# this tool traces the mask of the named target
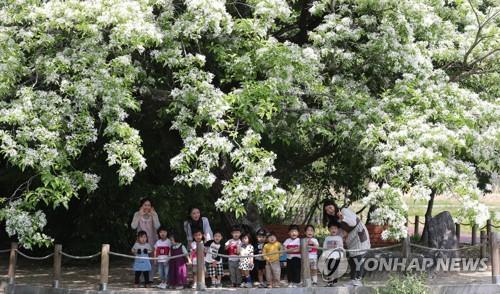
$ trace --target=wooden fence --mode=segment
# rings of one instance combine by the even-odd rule
[[[16,278],[16,270],[18,255],[31,259],[38,260],[48,259],[53,257],[53,282],[52,284],[54,288],[59,288],[62,274],[62,256],[77,259],[88,259],[100,256],[101,261],[99,283],[98,290],[103,291],[108,290],[109,280],[109,269],[110,265],[109,260],[110,255],[133,257],[122,254],[111,252],[109,244],[103,244],[100,252],[89,256],[73,256],[62,251],[62,245],[56,244],[54,248],[54,253],[48,255],[44,257],[31,257],[21,252],[18,247],[18,243],[12,243],[10,248],[2,252],[10,252],[8,272],[8,281],[10,285],[15,284]],[[492,283],[496,284],[500,284],[500,232],[491,232],[489,240],[490,255],[492,274]],[[201,241],[196,247],[197,261],[197,273],[196,278],[197,286],[197,290],[205,290],[205,266],[204,245]],[[301,276],[304,287],[311,287],[311,277],[308,254],[309,249],[307,245],[306,239],[301,239],[301,257],[302,267]],[[442,249],[429,248],[415,244],[411,244],[410,238],[405,238],[402,243],[395,245],[401,248],[402,256],[409,258],[412,246],[419,248],[434,250],[440,250]],[[375,248],[369,250],[383,250],[383,248]],[[480,250],[486,250],[482,246]],[[395,248],[394,245],[388,247]],[[483,235],[484,240],[487,237]]]

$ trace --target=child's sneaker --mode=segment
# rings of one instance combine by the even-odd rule
[[[245,288],[246,287],[246,283],[242,282],[240,285],[240,288]]]
[[[197,289],[197,283],[193,283],[191,288],[193,289]]]

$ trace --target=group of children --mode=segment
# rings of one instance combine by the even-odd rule
[[[274,233],[269,233],[262,229],[257,231],[256,235],[257,239],[255,245],[252,245],[251,235],[242,231],[239,226],[234,226],[231,231],[231,238],[222,244],[223,236],[220,231],[214,232],[212,241],[203,242],[203,231],[197,230],[193,231],[193,240],[189,246],[189,252],[175,233],[168,233],[166,229],[161,226],[158,230],[158,240],[154,245],[153,249],[147,241],[147,234],[143,231],[138,232],[137,240],[132,249],[133,253],[136,257],[133,268],[135,275],[135,286],[138,287],[142,274],[145,287],[149,284],[152,267],[150,260],[146,257],[155,257],[153,264],[157,265],[161,280],[158,287],[162,289],[170,288],[179,289],[185,288],[188,283],[188,270],[187,265],[192,264],[192,287],[196,289],[197,260],[196,249],[198,243],[204,242],[204,258],[207,276],[211,278],[211,287],[220,289],[223,275],[223,257],[227,257],[229,274],[232,287],[252,287],[251,273],[255,268],[260,287],[281,287],[281,275],[282,267],[285,268],[289,287],[297,287],[301,281],[301,259],[299,229],[298,225],[290,225],[288,231],[289,237],[281,244]],[[305,236],[309,250],[309,261],[313,285],[317,285],[318,277],[318,255],[319,241],[314,237],[315,229],[311,224],[305,227]],[[343,237],[339,233],[338,225],[332,224],[329,228],[330,235],[325,238],[323,245],[323,249],[343,248]]]

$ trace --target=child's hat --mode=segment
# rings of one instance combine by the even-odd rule
[[[267,233],[265,229],[261,228],[262,229],[259,229],[256,233],[257,236],[267,236]]]

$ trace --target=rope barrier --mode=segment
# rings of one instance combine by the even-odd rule
[[[10,252],[11,249],[3,249],[5,250],[0,250],[0,253],[5,253]]]
[[[20,255],[28,259],[35,260],[44,260],[49,258],[53,256],[55,254],[53,253],[52,253],[46,256],[42,257],[36,257],[30,256],[26,254],[25,254],[17,249],[15,251]]]
[[[434,251],[455,251],[468,250],[476,247],[480,247],[484,245],[481,244],[478,244],[460,248],[449,249],[441,248],[433,248],[421,245],[414,244],[410,244],[411,247],[413,247],[427,250]]]
[[[101,252],[98,252],[92,255],[84,256],[76,256],[66,253],[62,251],[59,253],[64,256],[69,258],[81,260],[87,259],[91,259],[101,255]]]
[[[396,248],[402,246],[402,243],[398,243],[393,245],[382,247],[371,248],[365,249],[342,249],[346,252],[351,252],[370,251],[378,251],[391,249]],[[320,250],[331,250],[331,248],[315,247],[316,248]]]
[[[131,259],[135,259],[154,260],[167,260],[174,259],[186,256],[190,255],[189,254],[189,253],[172,256],[164,257],[161,258],[157,257],[146,257],[130,255],[120,253],[109,251],[110,256],[111,255],[128,258]]]
[[[263,254],[247,255],[228,255],[216,253],[212,253],[212,255],[225,258],[249,258],[262,257],[267,256],[280,254],[280,255],[284,253],[289,253],[300,254],[300,252],[294,252],[297,250],[293,249],[291,250],[282,250],[275,252]]]

